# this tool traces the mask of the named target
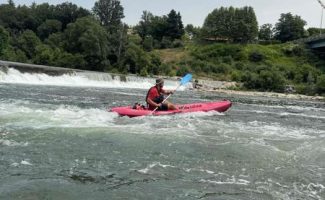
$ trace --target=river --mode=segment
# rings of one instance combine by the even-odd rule
[[[75,77],[67,76],[52,77],[42,74],[23,74],[11,69],[8,73],[0,73],[0,199],[127,199],[253,199],[325,199],[325,102],[295,100],[202,92],[183,88],[172,96],[170,100],[176,103],[187,103],[213,101],[228,99],[234,103],[227,113],[212,112],[163,116],[151,116],[135,118],[121,117],[107,110],[112,107],[132,104],[136,102],[142,103],[147,90],[153,84],[147,81],[129,82],[90,80],[84,77]],[[166,87],[173,88],[176,83],[171,83]]]

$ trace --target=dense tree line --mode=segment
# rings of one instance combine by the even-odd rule
[[[305,30],[306,23],[307,22],[300,17],[301,16],[290,14],[292,13],[282,13],[278,21],[273,28],[273,24],[264,24],[260,26],[259,33],[259,40],[262,41],[275,41],[277,40],[282,43],[291,41],[303,38],[315,36],[318,36],[322,34],[325,34],[325,29],[318,28],[314,28],[312,27]]]
[[[100,71],[110,71],[128,73],[135,73],[143,75],[165,73],[158,56],[153,52],[147,52],[157,48],[168,48],[178,43],[184,34],[184,29],[180,14],[173,10],[168,15],[160,17],[154,16],[148,12],[147,21],[145,15],[138,25],[133,32],[138,32],[140,37],[138,43],[136,34],[128,34],[130,28],[122,22],[124,15],[124,9],[119,0],[100,0],[96,1],[91,11],[81,8],[74,4],[68,2],[56,5],[51,5],[44,3],[38,5],[34,3],[30,6],[16,6],[12,0],[9,0],[7,4],[0,4],[0,58],[5,60],[57,66]]]
[[[56,5],[50,5],[46,3],[38,5],[34,3],[30,6],[16,6],[12,0],[9,0],[7,4],[0,4],[0,58],[5,60],[74,68],[101,71],[115,71],[147,74],[150,67],[157,64],[160,66],[156,56],[146,53],[129,42],[127,34],[128,26],[122,23],[122,19],[124,16],[122,7],[119,0],[97,0],[91,12],[74,4],[68,2]]]

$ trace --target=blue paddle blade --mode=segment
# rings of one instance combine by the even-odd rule
[[[181,80],[180,85],[183,85],[189,82],[189,80],[190,82],[192,78],[192,74],[188,74],[184,76]]]

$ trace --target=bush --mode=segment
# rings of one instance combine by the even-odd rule
[[[265,57],[261,52],[257,51],[254,51],[250,53],[249,56],[249,60],[252,62],[259,62],[263,61]]]
[[[143,42],[143,47],[145,51],[152,51],[153,49],[153,38],[151,36],[147,36],[147,38],[146,36]]]
[[[179,39],[175,40],[172,42],[172,47],[175,48],[179,48],[184,46],[183,42],[181,41],[183,40],[177,40]]]
[[[212,72],[222,74],[228,74],[229,72],[230,70],[231,72],[231,66],[225,63],[220,63],[222,64],[219,64],[215,66],[211,65],[211,68]]]
[[[156,49],[161,49],[162,47],[161,42],[155,39],[153,43],[153,48]]]
[[[207,62],[200,60],[195,59],[191,59],[189,60],[185,60],[179,63],[182,65],[186,65],[190,66],[191,70],[196,73],[201,73],[203,70],[205,65],[206,67],[207,63]]]
[[[290,44],[288,45],[283,47],[282,50],[285,54],[285,55],[290,56],[301,56],[305,54],[306,52],[305,48],[303,46],[296,44]]]
[[[304,64],[296,68],[294,81],[297,83],[315,83],[315,77],[316,77],[320,74],[319,70],[318,70],[312,66],[308,64]]]
[[[163,49],[172,47],[172,42],[170,38],[168,37],[163,37],[162,41],[161,42],[161,48]]]
[[[241,71],[235,70],[231,72],[231,77],[232,81],[241,82],[242,80],[242,75]]]
[[[186,66],[179,66],[181,67],[177,70],[176,75],[179,76],[183,77],[184,75],[190,72],[190,69]]]
[[[325,76],[324,74],[322,75],[317,77],[316,89],[317,93],[321,94],[325,94]]]
[[[259,74],[257,73],[252,73],[248,71],[245,72],[241,78],[244,83],[244,86],[249,89],[258,89],[264,91],[283,91],[285,84],[285,80],[281,73],[275,69],[271,69],[273,70],[262,70]]]
[[[142,38],[137,34],[133,34],[128,36],[129,40],[129,42],[131,42],[137,45],[140,45],[142,40]]]
[[[233,58],[230,56],[226,56],[222,58],[222,62],[226,63],[227,64],[232,65],[233,63]]]
[[[235,69],[239,70],[243,70],[245,68],[245,64],[241,62],[237,62],[235,65]]]
[[[144,77],[148,76],[148,72],[147,72],[146,68],[142,68],[140,72],[140,76],[144,76]]]
[[[281,74],[280,72],[272,70],[273,71],[261,71],[259,78],[261,89],[265,90],[278,91],[283,91],[285,83],[284,78]]]
[[[245,58],[245,55],[243,51],[242,52],[242,47],[238,45],[220,44],[216,44],[212,45],[208,45],[198,49],[195,49],[191,51],[191,55],[198,59],[212,61],[219,57],[221,58],[223,57],[227,57],[232,59],[233,60],[241,60]]]
[[[259,79],[258,74],[249,72],[250,71],[245,71],[242,77],[242,80],[244,84],[244,88],[245,87],[249,89],[256,89],[254,88],[258,89],[262,87],[260,85],[259,83]]]

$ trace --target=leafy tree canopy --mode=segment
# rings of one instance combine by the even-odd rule
[[[297,15],[292,15],[291,13],[287,13],[285,14],[281,14],[281,16],[278,22],[275,26],[275,38],[281,41],[281,42],[285,42],[295,40],[301,38],[303,38],[305,33],[304,26],[306,25],[306,21],[304,21],[301,17]]]

